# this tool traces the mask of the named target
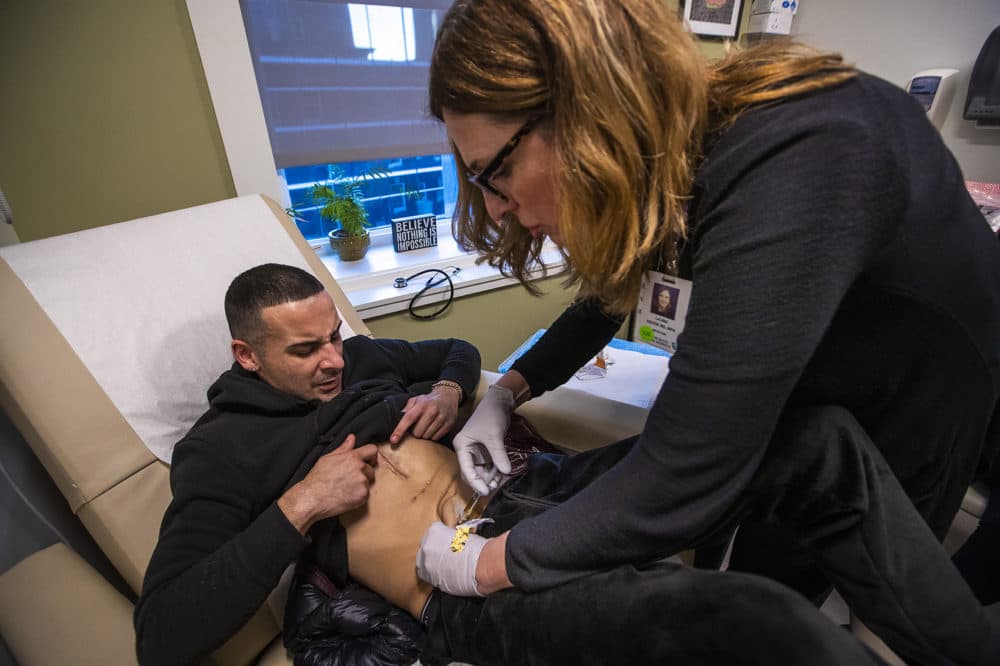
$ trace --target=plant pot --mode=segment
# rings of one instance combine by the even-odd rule
[[[328,233],[331,248],[337,252],[339,257],[343,261],[356,261],[361,259],[365,256],[370,244],[370,234],[366,231],[363,236],[354,236],[348,235],[342,230],[335,230]]]

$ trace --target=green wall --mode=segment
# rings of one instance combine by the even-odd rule
[[[233,197],[235,192],[184,0],[0,0],[0,156],[0,183],[14,211],[16,232],[23,242]],[[532,298],[517,286],[458,299],[445,316],[430,322],[412,320],[405,312],[368,321],[375,335],[408,339],[454,336],[466,338],[482,349],[485,368],[494,369],[525,338],[554,319],[573,296],[561,288],[559,278],[543,280],[544,297]],[[706,42],[705,54],[714,58],[722,52],[720,42]],[[744,26],[749,0],[744,0]]]
[[[446,337],[459,337],[474,343],[481,351],[483,368],[494,371],[520,344],[538,329],[547,327],[571,301],[576,291],[562,289],[562,278],[551,277],[537,282],[544,294],[536,299],[519,286],[507,287],[455,300],[445,313],[433,320],[415,320],[405,311],[365,321],[376,337],[391,337],[413,340]],[[418,309],[418,312],[434,311],[432,307]]]
[[[15,229],[22,242],[227,198],[235,194],[184,0],[10,0],[0,3],[0,89],[4,100],[0,107],[0,184],[15,214]]]

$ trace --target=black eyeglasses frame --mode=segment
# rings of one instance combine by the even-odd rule
[[[516,148],[524,137],[535,128],[543,116],[537,115],[529,118],[514,134],[482,170],[477,173],[469,173],[467,177],[468,181],[482,190],[491,194],[505,201],[507,200],[507,196],[501,192],[490,182],[490,178],[500,169],[504,162]]]

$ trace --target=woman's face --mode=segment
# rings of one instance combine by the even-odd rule
[[[481,187],[487,211],[494,221],[511,215],[536,238],[546,236],[560,243],[554,176],[555,158],[554,150],[543,129],[535,127],[525,134],[487,182],[501,194],[495,194]],[[443,117],[449,136],[470,172],[459,177],[479,174],[508,143],[528,119],[501,122],[486,114],[460,114],[444,110]]]
[[[671,295],[668,289],[662,289],[658,295],[658,307],[661,311],[665,311],[669,308],[671,300]]]

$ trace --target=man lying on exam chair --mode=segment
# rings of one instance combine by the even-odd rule
[[[327,551],[342,554],[342,534],[335,517],[366,502],[378,448],[370,441],[399,440],[407,434],[429,439],[443,439],[455,425],[460,404],[473,394],[480,377],[480,353],[465,341],[450,339],[411,343],[400,340],[372,340],[361,335],[342,340],[340,318],[333,301],[317,279],[299,268],[267,263],[244,272],[231,283],[224,301],[236,363],[208,389],[210,407],[176,447],[171,468],[172,501],[162,521],[159,539],[147,571],[135,614],[138,660],[144,665],[192,663],[211,652],[239,629],[264,602],[286,569],[315,541],[334,543]]]

